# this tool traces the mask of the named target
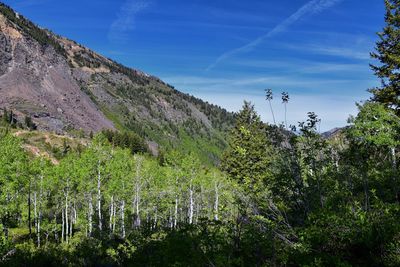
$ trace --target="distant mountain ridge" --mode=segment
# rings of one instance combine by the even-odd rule
[[[40,129],[62,133],[80,129],[86,132],[113,129],[134,131],[145,139],[156,148],[159,145],[172,148],[179,147],[189,150],[193,148],[206,151],[208,158],[215,158],[225,146],[224,134],[233,125],[234,115],[224,109],[178,91],[158,78],[137,70],[126,67],[66,38],[57,35],[36,25],[0,2],[0,109],[6,108],[11,109],[20,117],[31,116]]]
[[[348,127],[347,126],[345,127],[337,127],[325,132],[321,134],[322,137],[326,139],[331,139],[336,137],[342,134]]]

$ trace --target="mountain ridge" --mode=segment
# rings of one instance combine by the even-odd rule
[[[215,160],[226,145],[224,135],[233,124],[234,114],[222,108],[181,92],[156,77],[135,69],[127,67],[101,55],[67,38],[55,34],[36,25],[0,2],[0,107],[14,110],[18,117],[31,116],[39,129],[61,133],[66,133],[72,130],[81,130],[87,133],[91,131],[97,132],[103,129],[113,129],[133,131],[151,143],[167,148],[177,148],[201,150],[205,157]]]

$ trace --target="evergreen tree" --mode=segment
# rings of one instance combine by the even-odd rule
[[[382,32],[378,33],[380,39],[376,45],[376,52],[371,53],[372,58],[376,59],[380,62],[380,66],[371,65],[372,70],[374,71],[376,76],[380,79],[382,84],[381,87],[374,88],[369,90],[374,94],[373,100],[384,104],[396,110],[397,115],[400,115],[400,37],[400,0],[385,0],[386,10],[385,20],[386,24]]]
[[[228,173],[228,175],[239,183],[244,185],[246,190],[254,193],[260,190],[264,183],[267,182],[268,170],[271,160],[271,149],[267,138],[265,126],[256,112],[253,105],[249,102],[245,102],[242,110],[236,115],[236,124],[230,135],[229,142],[229,148],[225,154],[222,161],[222,169]]]
[[[36,130],[37,128],[36,124],[35,124],[30,116],[25,116],[25,126],[30,130]]]
[[[66,156],[71,149],[70,145],[68,144],[66,138],[64,138],[63,141],[62,155],[65,156]]]

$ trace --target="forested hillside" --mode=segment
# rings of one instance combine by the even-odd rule
[[[177,149],[170,149],[157,157],[149,154],[138,136],[121,131],[106,130],[93,135],[74,138],[38,131],[29,116],[22,122],[16,121],[11,111],[3,112],[0,127],[0,265],[9,266],[400,266],[400,171],[399,167],[400,123],[398,100],[400,95],[400,50],[398,41],[400,34],[400,0],[387,0],[386,7],[385,26],[372,57],[379,60],[372,68],[381,82],[381,87],[370,89],[372,96],[370,100],[358,105],[358,114],[349,119],[349,125],[326,138],[318,132],[319,117],[313,112],[295,127],[264,124],[251,103],[245,101],[241,111],[235,114],[235,123],[229,133],[226,149],[217,167],[205,163],[198,154]],[[282,93],[283,105],[290,105],[288,93]],[[272,100],[274,91],[267,89],[267,100]]]
[[[0,109],[13,110],[16,121],[23,122],[25,116],[29,116],[40,130],[53,131],[57,133],[74,135],[78,132],[90,133],[108,129],[131,132],[139,136],[145,141],[153,154],[170,149],[196,153],[204,163],[215,164],[226,146],[225,138],[227,131],[233,124],[233,114],[220,107],[181,92],[157,78],[141,71],[129,68],[102,56],[76,42],[57,35],[36,25],[4,4],[0,3]]]

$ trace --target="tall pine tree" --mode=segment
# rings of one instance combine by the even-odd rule
[[[268,170],[270,166],[271,158],[271,146],[267,139],[266,130],[265,126],[256,112],[253,105],[248,102],[245,102],[242,110],[236,115],[236,124],[230,135],[229,142],[229,148],[226,152],[222,161],[222,169],[227,172],[229,176],[244,186],[244,189],[249,192],[254,193],[263,188],[268,179]]]
[[[376,76],[380,79],[382,84],[381,87],[374,88],[369,90],[374,94],[373,100],[384,104],[391,108],[395,109],[397,114],[400,115],[400,0],[385,0],[386,10],[385,20],[386,24],[382,32],[378,33],[380,39],[376,45],[376,52],[371,53],[371,57],[378,60],[381,64],[379,66],[371,65],[372,70],[374,71]]]

